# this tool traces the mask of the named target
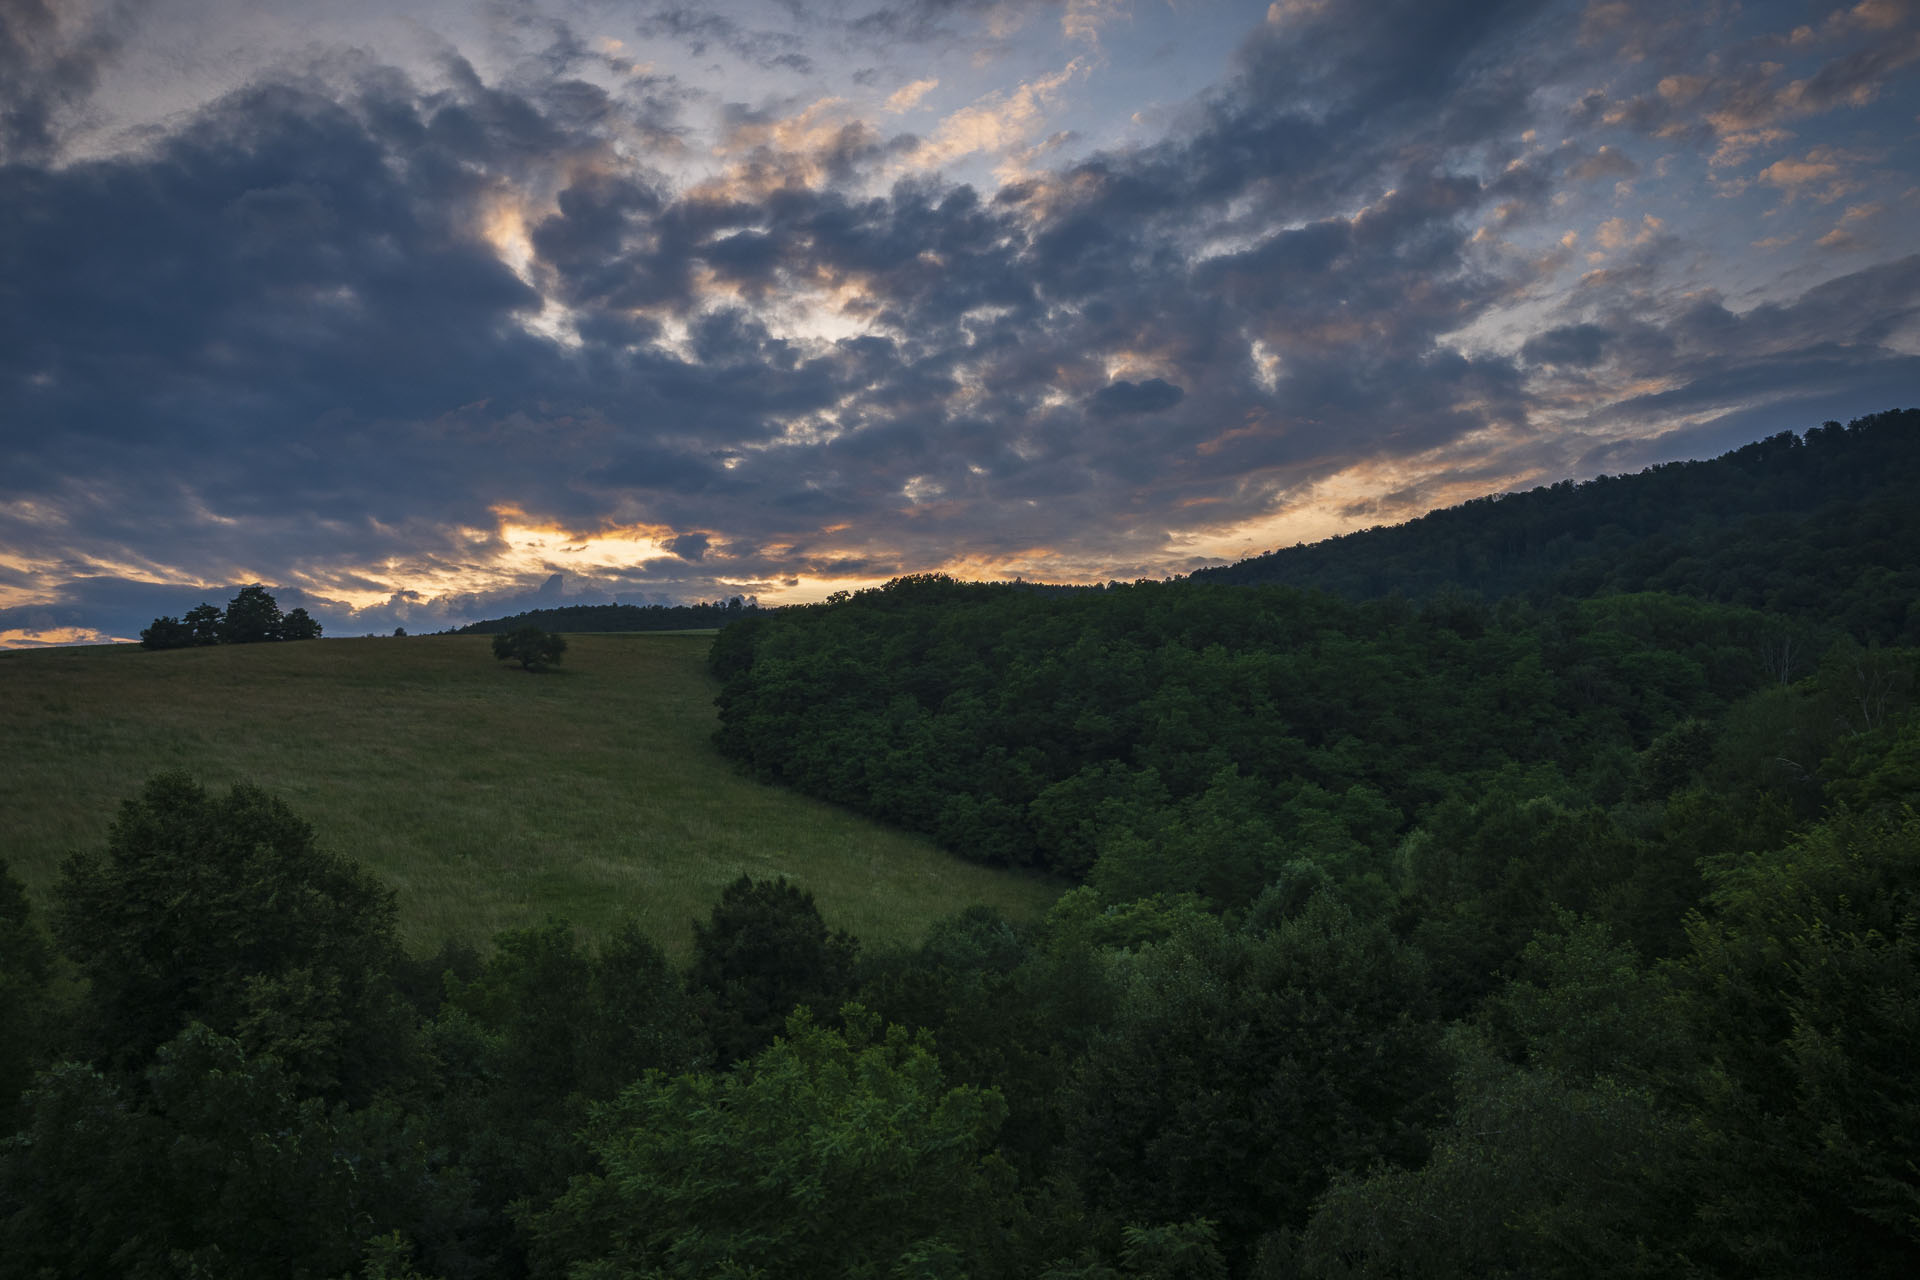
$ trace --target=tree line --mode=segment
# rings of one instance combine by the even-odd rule
[[[457,629],[454,634],[503,634],[529,626],[552,632],[582,633],[675,630],[701,630],[722,627],[762,612],[756,601],[735,595],[723,601],[701,602],[681,605],[637,604],[573,605],[531,610],[506,617],[475,622]]]
[[[299,606],[283,614],[272,595],[259,583],[243,586],[223,610],[204,602],[181,617],[161,616],[140,633],[140,644],[146,649],[172,649],[224,644],[241,644],[316,639],[322,635],[322,625]]]
[[[1920,487],[1920,409],[1902,409],[1772,436],[1710,460],[1667,463],[1639,472],[1477,499],[1391,527],[1371,529],[1192,573],[1195,582],[1241,585],[1278,584],[1318,588],[1356,601],[1396,594],[1418,600],[1453,590],[1493,599],[1519,594],[1537,603],[1559,598],[1651,590],[1738,605],[1778,615],[1831,622],[1865,642],[1920,644],[1920,564],[1910,550],[1920,544],[1920,511],[1910,498]]]

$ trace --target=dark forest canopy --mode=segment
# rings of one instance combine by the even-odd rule
[[[717,638],[710,663],[721,681],[719,746],[758,775],[927,833],[967,857],[1207,895],[1222,904],[1248,901],[1304,843],[1385,856],[1419,815],[1454,798],[1519,787],[1616,803],[1632,784],[1638,754],[1686,719],[1715,717],[1758,690],[1808,674],[1841,633],[1747,609],[1649,592],[1535,606],[1446,596],[1418,608],[1399,598],[1358,604],[1318,592],[1157,582],[1063,596],[917,577],[809,610],[788,610],[732,628]],[[1172,879],[1137,876],[1149,862],[1185,869]],[[1195,841],[1216,842],[1217,856],[1200,857]]]
[[[1769,437],[1711,460],[1668,463],[1637,473],[1481,498],[1406,522],[1295,547],[1189,575],[1197,583],[1314,587],[1357,600],[1396,594],[1419,600],[1454,589],[1493,598],[1519,594],[1538,599],[1637,591],[1667,592],[1787,614],[1828,618],[1863,641],[1920,643],[1920,502],[1920,409],[1904,409]]]
[[[590,633],[712,629],[761,613],[758,603],[738,595],[724,601],[678,605],[642,605],[626,604],[574,605],[531,610],[506,617],[471,623],[457,629],[454,634],[504,634],[528,626],[555,633]]]

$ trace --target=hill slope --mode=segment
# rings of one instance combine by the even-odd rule
[[[1194,573],[1191,580],[1208,584],[1311,586],[1357,600],[1398,594],[1417,600],[1453,588],[1495,597],[1511,595],[1584,597],[1618,592],[1663,591],[1835,623],[1861,640],[1920,642],[1920,563],[1913,554],[1920,532],[1920,410],[1905,409],[1767,438],[1712,460],[1666,464],[1633,474],[1478,499],[1395,526],[1375,528]]]
[[[100,844],[120,803],[154,770],[183,767],[212,787],[247,777],[281,796],[314,825],[322,845],[360,860],[398,890],[403,935],[416,952],[451,936],[482,943],[496,931],[561,914],[595,934],[631,915],[672,955],[686,953],[691,918],[704,915],[733,877],[787,875],[812,888],[828,920],[874,942],[916,937],[930,920],[976,901],[1022,916],[1038,914],[1056,890],[1045,882],[978,867],[820,802],[739,778],[711,746],[713,685],[702,669],[706,636],[578,636],[561,670],[533,678],[492,661],[486,636],[358,640],[146,652],[130,645],[0,653],[0,735],[11,759],[0,780],[9,833],[0,854],[42,900],[67,852]]]

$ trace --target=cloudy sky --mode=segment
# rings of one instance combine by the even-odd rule
[[[1711,454],[1767,434],[1920,401],[1920,2],[1537,0],[774,0],[689,4],[622,0],[0,0],[0,645],[130,638],[148,621],[259,580],[341,633],[435,628],[545,602],[811,599],[915,570],[1076,582],[1163,576],[1509,488]]]

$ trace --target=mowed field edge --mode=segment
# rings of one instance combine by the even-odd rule
[[[314,826],[320,845],[355,858],[397,890],[402,938],[417,955],[457,938],[484,947],[496,932],[560,917],[599,937],[631,918],[674,958],[689,954],[692,919],[704,917],[733,878],[786,876],[813,892],[827,920],[872,944],[913,944],[935,918],[983,902],[1019,919],[1037,919],[1065,886],[1023,873],[985,868],[834,806],[741,777],[712,747],[714,683],[704,667],[709,635],[642,633],[571,636],[564,664],[536,676],[492,660],[489,636],[365,638],[150,652],[126,645],[0,652],[0,801],[7,819],[0,851],[42,910],[70,851],[102,848],[119,806],[155,771],[183,769],[212,789],[250,780],[279,796]]]

